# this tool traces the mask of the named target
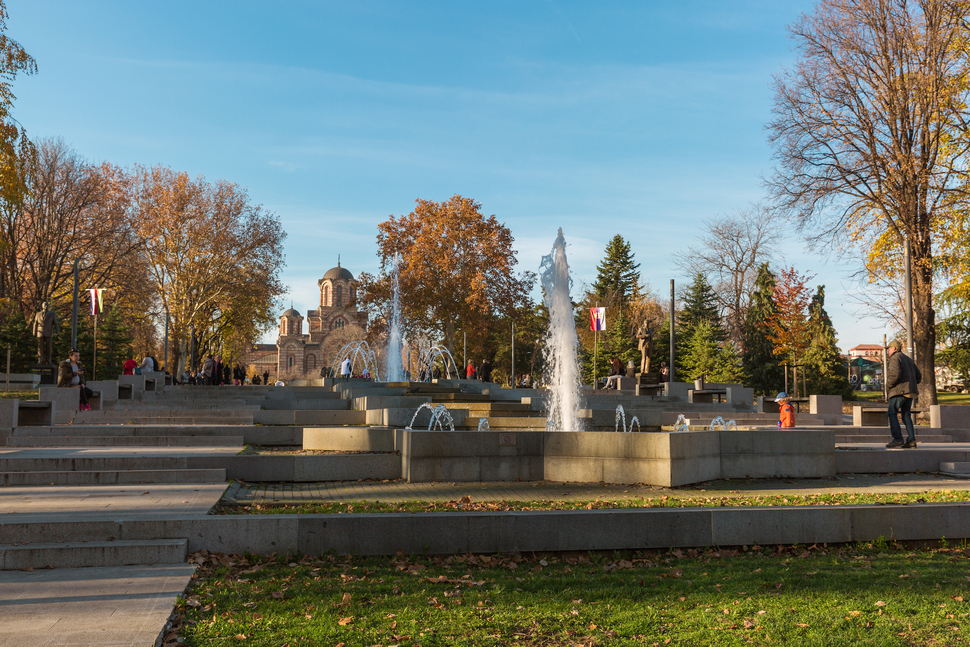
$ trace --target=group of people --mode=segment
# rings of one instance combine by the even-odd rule
[[[492,367],[488,359],[482,359],[481,366],[477,368],[472,360],[468,360],[465,372],[467,380],[475,380],[477,379],[484,382],[491,382],[491,377]]]

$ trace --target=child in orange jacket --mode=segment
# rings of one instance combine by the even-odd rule
[[[795,426],[795,408],[791,403],[788,394],[784,392],[779,392],[775,400],[779,404],[780,416],[780,420],[778,424],[779,428],[789,428]]]

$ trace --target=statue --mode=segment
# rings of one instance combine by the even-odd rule
[[[40,311],[35,314],[33,326],[33,333],[37,339],[38,347],[38,364],[44,362],[45,358],[45,343],[46,345],[46,364],[50,365],[51,363],[53,340],[53,335],[59,332],[59,326],[55,312],[48,309],[48,303],[44,302]]]
[[[654,344],[651,330],[648,323],[644,322],[639,328],[637,332],[638,344],[638,348],[641,353],[641,358],[640,373],[649,373],[650,363],[650,358],[654,351]]]

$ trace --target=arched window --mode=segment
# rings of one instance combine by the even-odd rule
[[[288,368],[292,369],[294,361],[294,359],[291,355],[289,358],[288,356]]]
[[[339,307],[343,306],[342,301],[342,286],[337,285],[336,290],[336,305]]]
[[[315,368],[316,364],[316,360],[314,354],[309,354],[306,358],[306,370],[311,370]]]
[[[344,327],[345,323],[343,319],[337,318],[333,323],[333,329],[335,330],[340,329]]]
[[[325,284],[323,294],[323,306],[331,306],[330,299],[330,286]]]

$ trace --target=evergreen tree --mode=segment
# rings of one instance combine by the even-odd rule
[[[689,356],[691,352],[690,342],[694,335],[696,327],[705,321],[711,325],[711,334],[717,343],[723,342],[726,338],[718,311],[716,295],[703,273],[698,273],[688,288],[683,300],[683,307],[677,314],[677,348],[676,365],[677,373],[683,377],[690,373],[688,367],[692,365]]]
[[[634,261],[634,256],[629,243],[625,241],[621,235],[617,234],[608,244],[605,251],[606,256],[601,264],[597,266],[597,279],[593,286],[593,290],[601,299],[616,299],[612,305],[624,308],[629,300],[638,290],[640,277],[639,269],[640,265]]]
[[[670,351],[670,325],[669,318],[664,317],[658,330],[654,331],[654,352],[651,357],[650,371],[659,375],[661,363],[669,363]],[[681,337],[679,330],[675,330],[675,344],[678,344]],[[681,381],[682,376],[678,371],[674,375],[675,380]]]
[[[846,377],[846,369],[838,349],[836,333],[831,321],[824,308],[824,285],[820,285],[810,301],[808,327],[810,342],[802,363],[805,365],[808,390],[809,393],[839,395],[848,398],[852,396],[852,389]]]
[[[15,373],[28,373],[28,367],[36,362],[37,345],[30,324],[19,309],[14,309],[0,324],[0,354],[3,364],[0,371],[6,371],[6,360],[5,351],[9,347],[11,351],[10,372]]]
[[[717,339],[718,331],[712,323],[706,320],[702,320],[692,329],[690,338],[685,342],[684,373],[681,381],[690,381],[702,377],[711,382],[737,382],[740,377],[739,359],[733,345],[728,342],[722,342]]]
[[[132,337],[126,324],[124,315],[120,307],[109,305],[99,317],[98,326],[98,345],[97,368],[96,372],[98,379],[116,379],[123,371],[123,365],[129,354],[133,352],[131,347]]]
[[[774,347],[769,338],[770,322],[774,319],[776,308],[773,297],[776,281],[774,274],[770,271],[768,263],[763,263],[758,269],[754,292],[751,299],[751,303],[746,313],[744,325],[744,351],[742,357],[743,380],[747,386],[753,388],[756,395],[774,395],[783,388],[784,378],[781,366],[777,357],[774,353]]]

